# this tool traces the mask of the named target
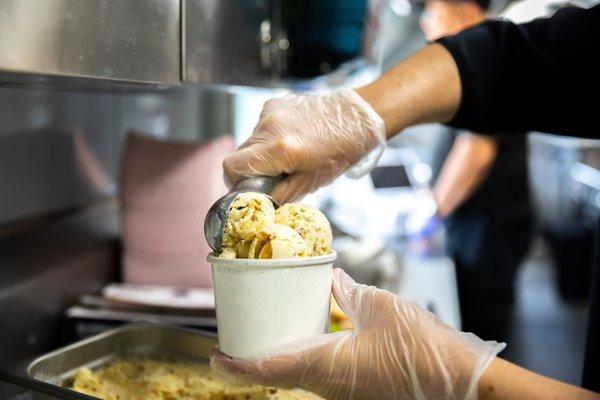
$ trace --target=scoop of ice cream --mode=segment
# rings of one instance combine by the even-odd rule
[[[288,226],[277,224],[273,224],[268,226],[262,231],[258,233],[250,248],[249,254],[249,258],[272,259],[307,257],[307,246],[305,241],[298,233]]]
[[[332,234],[331,227],[326,217],[316,208],[301,204],[286,204],[275,210],[272,203],[266,195],[252,192],[238,194],[230,206],[223,239],[223,251],[220,256],[224,258],[289,258],[315,256],[331,253]]]
[[[261,240],[257,236],[252,242],[249,249],[247,257],[251,259],[254,259],[259,258],[260,253],[262,249],[266,242],[266,238]]]
[[[223,237],[223,248],[233,248],[239,257],[246,257],[247,255],[239,254],[245,249],[246,253],[257,232],[261,231],[267,226],[273,224],[275,211],[272,203],[266,195],[260,193],[248,192],[237,194],[230,207]]]
[[[315,256],[327,254],[331,252],[332,236],[332,231],[329,221],[321,211],[311,206],[302,204],[290,203],[281,206],[275,212],[275,223],[289,226],[297,232],[305,241],[307,245],[308,256]]]
[[[235,252],[236,252],[238,258],[248,258],[249,251],[252,241],[242,240],[237,243],[237,244],[235,248]]]
[[[220,258],[224,258],[235,259],[236,257],[236,253],[235,249],[228,247],[226,248],[224,248],[222,252],[219,255]]]
[[[236,243],[234,247],[225,247],[219,256],[219,257],[224,258],[253,258],[249,257],[249,253],[251,246],[253,242],[249,241],[241,240]]]

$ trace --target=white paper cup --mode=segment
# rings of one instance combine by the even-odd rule
[[[304,258],[263,260],[251,259],[227,259],[208,255],[208,261],[212,266],[219,345],[220,351],[232,357],[250,358],[267,356],[272,348],[284,343],[328,332],[333,262],[338,254],[334,252],[328,255]]]

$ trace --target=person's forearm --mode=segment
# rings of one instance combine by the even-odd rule
[[[388,138],[396,134],[408,126],[421,123],[434,122],[446,122],[453,117],[459,106],[461,93],[459,72],[451,55],[444,47],[438,44],[431,44],[420,50],[396,66],[373,83],[357,89],[357,93],[363,97],[385,121]]]
[[[443,218],[451,214],[472,194],[485,178],[496,157],[496,144],[493,138],[466,133],[458,136],[442,167],[441,171],[433,189],[433,193],[437,206],[437,215]]]
[[[478,396],[479,400],[580,400],[596,400],[600,399],[600,394],[596,394],[578,387],[554,380],[537,374],[517,366],[499,358],[496,358],[485,371],[478,383]]]

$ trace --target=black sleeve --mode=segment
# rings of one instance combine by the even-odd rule
[[[600,218],[599,218],[596,233],[592,278],[591,294],[586,343],[585,359],[582,382],[582,387],[595,392],[600,392],[600,379],[598,379],[598,372],[600,369]]]
[[[521,131],[530,130],[584,137],[600,137],[600,4],[590,9],[583,9],[571,7],[560,10],[551,18],[537,20],[519,25],[506,21],[491,20],[451,37],[442,38],[438,42],[448,50],[455,60],[460,74],[462,89],[461,107],[449,125],[478,132]]]

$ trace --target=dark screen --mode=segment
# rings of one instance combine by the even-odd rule
[[[405,187],[411,187],[410,182],[408,178],[405,166],[399,165],[395,166],[384,166],[373,169],[370,174],[375,188]]]

